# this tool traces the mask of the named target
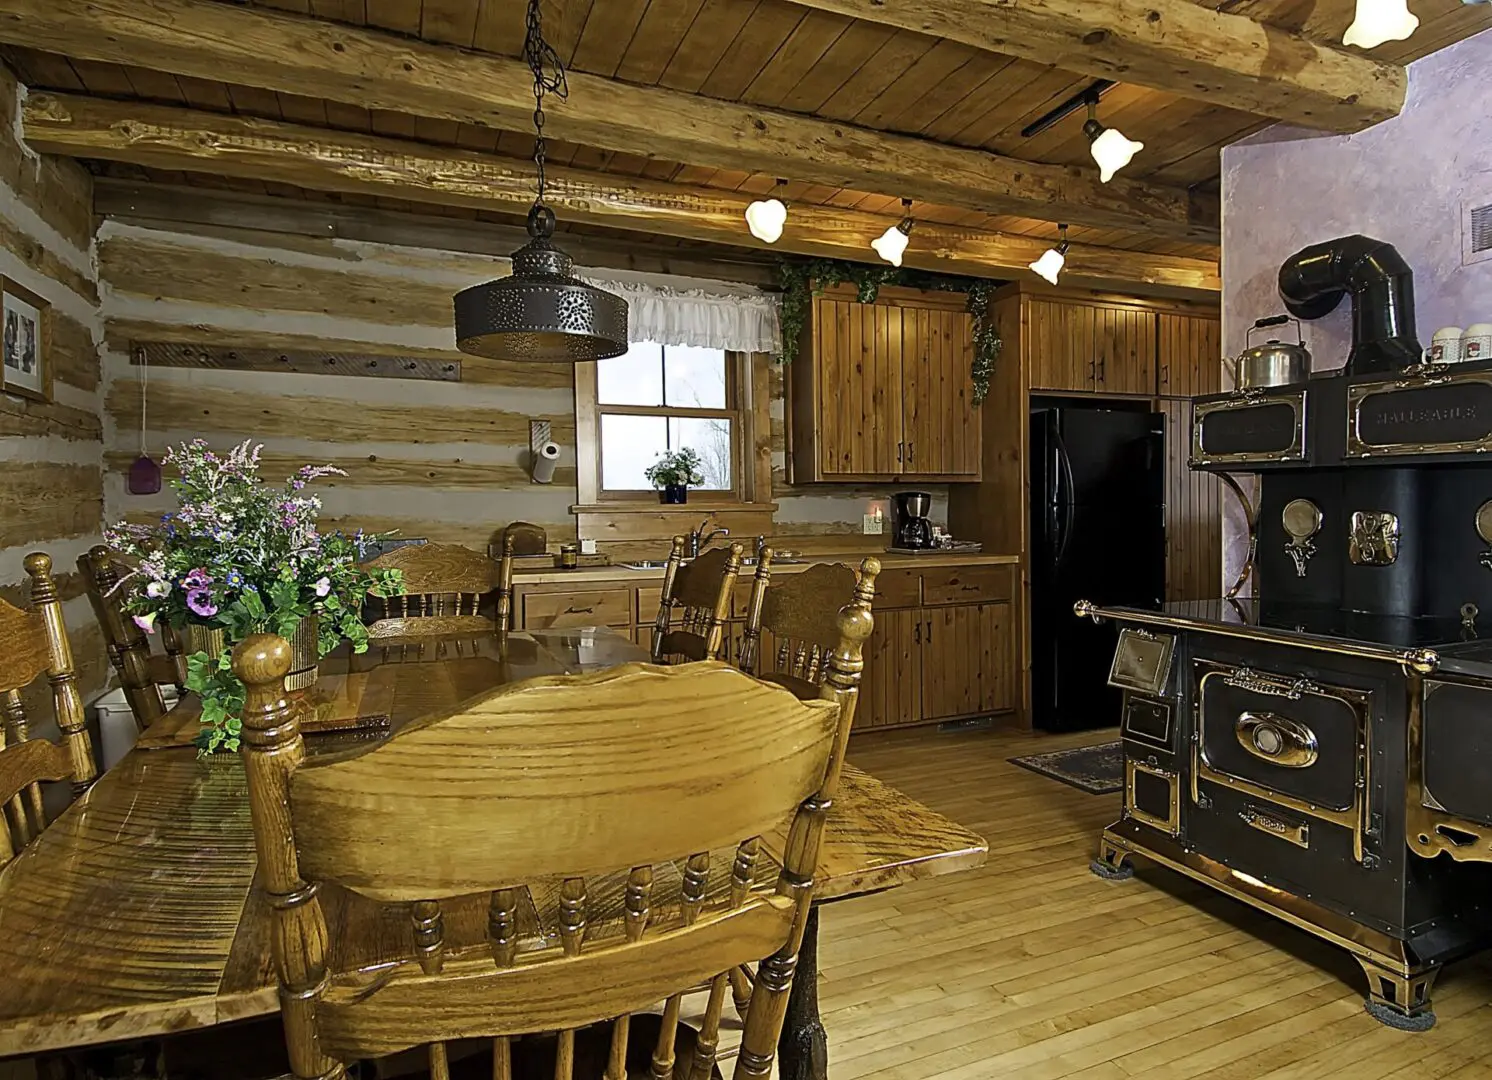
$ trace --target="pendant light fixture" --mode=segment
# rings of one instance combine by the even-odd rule
[[[754,201],[747,207],[744,215],[751,235],[768,244],[774,243],[781,237],[788,213],[787,205],[775,194],[786,184],[786,180],[779,178],[776,182],[773,191],[768,197]]]
[[[140,455],[132,462],[128,472],[127,484],[129,493],[133,495],[147,495],[159,493],[162,488],[162,471],[160,465],[147,454],[146,439],[148,372],[148,359],[144,349],[136,349],[135,357],[137,366],[141,409],[139,435]]]
[[[1100,181],[1108,183],[1116,173],[1130,162],[1135,154],[1144,148],[1144,143],[1130,140],[1115,128],[1107,128],[1098,121],[1096,116],[1098,100],[1095,95],[1088,100],[1088,117],[1083,126],[1083,131],[1089,140],[1091,155],[1100,168]]]
[[[871,243],[871,247],[885,261],[897,267],[902,266],[902,259],[909,242],[909,236],[915,224],[911,214],[912,199],[902,198],[904,214],[902,220],[895,225],[887,228],[883,234]]]
[[[542,36],[540,0],[529,0],[523,53],[534,79],[535,164],[537,171],[537,194],[527,219],[528,243],[511,255],[512,275],[462,290],[454,297],[456,346],[463,352],[493,359],[544,362],[580,362],[620,356],[628,350],[628,310],[624,299],[573,277],[573,261],[550,242],[556,225],[555,213],[544,203],[546,184],[543,96],[551,92],[564,99],[568,92],[563,64]]]
[[[1059,243],[1046,251],[1035,261],[1029,264],[1030,269],[1052,285],[1057,285],[1059,276],[1065,264],[1065,258],[1069,245],[1067,238],[1067,223],[1059,224]]]
[[[1354,20],[1343,36],[1343,44],[1369,50],[1388,41],[1408,39],[1417,28],[1420,20],[1408,10],[1407,0],[1357,0]]]

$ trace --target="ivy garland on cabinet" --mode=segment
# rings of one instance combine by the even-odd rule
[[[783,353],[777,357],[779,363],[788,363],[809,317],[813,297],[831,285],[854,284],[859,303],[874,303],[883,285],[898,285],[928,290],[965,292],[967,296],[966,309],[972,318],[974,352],[971,367],[974,405],[983,404],[1003,344],[989,315],[989,299],[998,282],[983,279],[936,274],[918,270],[819,258],[810,260],[780,259],[776,269],[782,291],[780,317]]]

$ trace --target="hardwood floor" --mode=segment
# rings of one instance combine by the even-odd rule
[[[1146,867],[1131,881],[1111,884],[1086,869],[1101,829],[1118,815],[1119,797],[1086,794],[1007,763],[1009,757],[1114,738],[1112,731],[1057,737],[983,731],[937,734],[925,730],[856,736],[849,760],[987,837],[992,852],[984,868],[825,907],[821,922],[820,1001],[829,1040],[832,1080],[976,1080],[1129,1080],[1373,1080],[1381,1077],[1492,1078],[1492,955],[1452,965],[1436,984],[1437,1027],[1424,1035],[1385,1029],[1363,1012],[1360,969],[1344,952],[1171,873]]]

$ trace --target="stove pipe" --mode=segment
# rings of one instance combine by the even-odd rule
[[[1391,244],[1357,234],[1302,248],[1283,263],[1278,274],[1279,291],[1290,313],[1302,319],[1318,319],[1335,309],[1344,293],[1351,293],[1353,309],[1353,343],[1345,368],[1348,374],[1396,371],[1420,362],[1423,350],[1416,336],[1412,270]]]

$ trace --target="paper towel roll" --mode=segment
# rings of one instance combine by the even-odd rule
[[[555,443],[551,441],[542,445],[535,454],[532,471],[532,477],[535,483],[547,484],[552,482],[557,466],[557,461],[560,455],[560,447]]]

